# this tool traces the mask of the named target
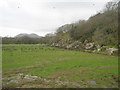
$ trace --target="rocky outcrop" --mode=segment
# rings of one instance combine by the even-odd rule
[[[74,50],[79,50],[92,53],[99,53],[100,52],[101,53],[102,51],[103,54],[114,55],[116,54],[117,56],[118,50],[117,48],[108,48],[107,46],[103,46],[97,45],[93,42],[88,42],[86,39],[83,43],[79,41],[74,41],[74,42],[71,40],[70,39],[66,40],[61,39],[59,42],[55,42],[50,45],[53,46],[67,49]]]
[[[73,86],[80,87],[80,83],[75,82],[71,82],[67,80],[62,80],[61,77],[55,78],[50,79],[52,78],[48,78],[37,76],[33,75],[35,76],[29,74],[19,73],[17,74],[12,75],[9,77],[4,77],[2,80],[4,81],[2,83],[3,87],[7,87],[8,89],[8,86],[12,88],[12,87],[17,88],[51,88],[55,87],[68,86]]]
[[[74,42],[69,45],[67,45],[67,49],[77,49],[81,47],[82,49],[82,43],[78,41],[76,41]]]
[[[119,50],[116,48],[109,48],[105,50],[108,51],[109,56],[110,55],[112,55],[117,51]]]
[[[92,43],[88,43],[85,45],[85,49],[94,49],[95,45],[94,42]]]

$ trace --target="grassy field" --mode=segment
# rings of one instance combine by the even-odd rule
[[[3,45],[2,50],[2,54],[3,62],[2,60],[3,74],[3,87],[16,87],[27,88],[31,87],[38,88],[42,88],[40,87],[47,88],[51,87],[54,88],[73,88],[78,87],[82,88],[86,87],[93,88],[114,88],[118,87],[118,57],[114,56],[103,55],[97,54],[87,53],[78,51],[66,50],[53,47],[50,47],[46,45]]]

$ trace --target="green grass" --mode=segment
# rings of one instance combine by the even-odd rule
[[[11,74],[15,72],[14,70],[19,70],[16,72],[23,72],[27,74],[29,74],[41,76],[46,78],[50,78],[50,77],[54,78],[61,77],[61,80],[68,80],[72,82],[76,82],[81,83],[82,86],[80,87],[84,87],[86,85],[89,87],[117,87],[118,84],[117,83],[113,78],[113,76],[118,77],[118,67],[117,69],[118,63],[118,57],[114,56],[103,55],[97,54],[88,53],[77,51],[68,50],[60,49],[54,47],[50,47],[46,45],[3,45],[2,49],[3,49],[2,55],[3,59],[3,72],[7,72],[11,70],[13,70],[13,72],[6,74]],[[91,80],[97,81],[95,82],[98,84],[94,85],[91,85],[87,82]],[[85,71],[81,72],[78,71],[84,70],[85,68]],[[7,76],[5,73],[3,76]],[[70,86],[73,87],[75,86]]]

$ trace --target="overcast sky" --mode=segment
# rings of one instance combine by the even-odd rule
[[[48,33],[52,33],[55,32],[56,29],[62,25],[67,24],[69,24],[82,19],[86,19],[87,20],[90,16],[95,14],[100,11],[104,8],[106,3],[111,0],[0,0],[0,36],[14,36],[20,33],[35,33],[41,36],[43,36]]]

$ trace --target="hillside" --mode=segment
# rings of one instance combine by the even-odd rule
[[[49,37],[49,41],[47,36],[46,38],[45,36],[46,43],[47,43],[52,46],[55,46],[68,49],[74,49],[84,51],[86,51],[86,49],[91,52],[96,52],[96,50],[99,51],[101,50],[102,51],[112,48],[113,51],[118,49],[114,49],[117,48],[119,44],[118,41],[118,17],[117,4],[114,2],[106,4],[106,7],[104,11],[100,12],[93,16],[92,16],[87,20],[82,20],[78,21],[75,23],[67,24],[62,26],[57,29],[55,35]],[[109,9],[108,7],[109,4]]]
[[[66,36],[70,38],[75,41],[77,41],[77,40],[83,43],[85,42],[83,41],[91,42],[95,42],[93,43],[98,44],[102,46],[103,45],[108,45],[117,46],[118,44],[118,15],[117,8],[113,8],[115,9],[112,9],[102,12],[90,17],[88,20],[82,20],[78,21],[75,23],[64,25],[58,28],[55,34],[56,34],[56,37],[54,38],[59,38],[53,41],[57,42],[55,41],[59,40],[58,41],[62,40],[63,37],[65,39]]]

